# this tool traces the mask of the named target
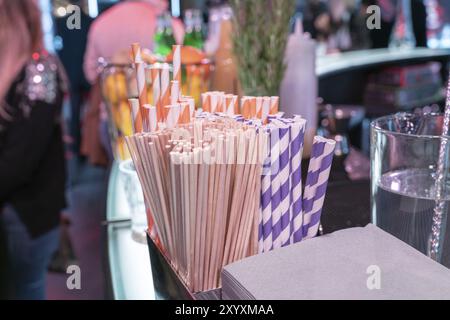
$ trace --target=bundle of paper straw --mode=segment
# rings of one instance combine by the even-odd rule
[[[259,165],[265,157],[268,134],[258,134],[256,128],[230,119],[198,119],[186,125],[165,129],[155,133],[140,133],[126,139],[141,182],[147,203],[154,219],[156,231],[165,253],[189,288],[194,292],[217,288],[220,283],[219,277],[223,266],[232,262],[257,253],[257,239],[261,166]]]

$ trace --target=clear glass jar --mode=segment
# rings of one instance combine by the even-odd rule
[[[130,159],[120,163],[119,168],[123,181],[124,189],[130,210],[131,219],[132,235],[133,239],[139,242],[146,243],[146,231],[148,226],[147,221],[146,210],[142,188],[132,160]]]
[[[131,64],[106,64],[102,66],[101,79],[101,86],[103,99],[105,103],[108,115],[108,122],[111,146],[116,160],[125,160],[130,158],[127,146],[126,147],[125,137],[133,133],[133,127],[129,103],[127,99],[137,97],[137,89],[135,72]]]
[[[423,253],[429,255],[434,211],[438,201],[443,201],[444,205],[439,244],[440,251],[438,260],[449,268],[450,264],[450,240],[449,235],[446,231],[450,197],[449,160],[449,143],[447,143],[442,198],[437,200],[435,186],[437,165],[440,149],[441,139],[449,139],[449,136],[441,137],[443,121],[443,116],[438,114],[423,115],[406,113],[399,113],[394,115],[383,117],[374,121],[371,126],[371,173],[372,201],[372,222],[381,228],[407,243]]]

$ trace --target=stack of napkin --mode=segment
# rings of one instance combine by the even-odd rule
[[[226,266],[222,273],[222,299],[229,299],[359,299],[450,299],[450,270],[432,260],[410,246],[371,224],[363,228],[354,228],[343,230],[327,235],[305,241],[266,253],[250,257]]]

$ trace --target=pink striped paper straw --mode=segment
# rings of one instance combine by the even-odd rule
[[[270,105],[271,101],[269,97],[264,97],[263,99],[261,111],[261,118],[260,118],[263,124],[267,123],[267,121],[270,111]]]
[[[217,92],[216,97],[217,95],[217,101],[216,112],[223,112],[225,111],[224,104],[224,93],[222,92]]]
[[[219,97],[217,92],[211,92],[210,95],[210,101],[211,113],[214,113],[218,111],[218,109],[217,111],[219,101]]]
[[[241,98],[241,113],[244,118],[247,119],[247,120],[252,118],[251,106],[252,98],[253,97],[245,96]]]
[[[234,96],[230,94],[226,94],[224,98],[224,104],[225,108],[224,112],[229,116],[233,116],[234,115],[234,111],[233,98]]]
[[[256,103],[255,101],[256,107],[256,116],[258,119],[262,119],[263,99],[265,98],[261,97],[256,97]]]
[[[142,120],[140,109],[139,100],[137,99],[128,99],[131,111],[132,117],[132,119],[133,129],[135,133],[139,133],[143,131]]]
[[[208,92],[201,94],[202,102],[202,108],[203,112],[211,112],[210,97],[210,93]]]
[[[180,114],[178,122],[178,124],[186,124],[190,123],[191,119],[190,112],[189,103],[185,102],[181,102],[183,103],[180,103]]]
[[[132,46],[132,50],[136,72],[137,88],[139,97],[140,109],[141,116],[143,124],[143,128],[145,128],[147,124],[148,119],[145,117],[143,108],[146,103],[147,105],[147,87],[145,73],[145,65],[142,59],[141,50],[139,44],[135,43]]]
[[[164,63],[161,67],[161,105],[164,106],[171,104],[170,80],[170,68],[168,64]]]
[[[195,115],[195,99],[193,98],[189,98],[188,100],[190,112],[190,118],[193,119],[194,119]]]
[[[184,96],[181,98],[181,102],[185,102],[188,103],[189,107],[189,114],[191,119],[193,119],[195,115],[195,99],[189,96]]]
[[[171,80],[171,88],[170,93],[171,91],[170,100],[170,104],[173,105],[177,104],[179,101],[179,84],[180,84],[177,80],[173,80],[172,82]]]
[[[152,84],[153,100],[153,105],[156,106],[157,110],[158,121],[160,121],[164,119],[164,112],[162,103],[161,98],[161,71],[159,67],[155,66],[151,69]]]
[[[176,104],[174,105],[166,106],[167,117],[166,120],[166,127],[169,129],[171,129],[175,127],[178,123],[180,116],[181,107],[180,104]]]
[[[270,99],[271,103],[270,104],[270,110],[269,114],[272,115],[276,115],[278,113],[279,107],[279,97],[277,96],[274,96],[270,97]]]
[[[181,46],[179,45],[173,45],[173,79],[179,83],[179,89],[180,90],[182,81],[181,68]],[[181,96],[181,91],[180,91],[179,91],[177,101]]]
[[[157,129],[158,122],[157,115],[157,108],[148,104],[147,103],[144,107],[147,111],[149,122],[148,128],[148,132],[155,132]]]
[[[320,220],[321,214],[331,167],[336,142],[332,140],[317,136],[315,136],[313,143],[311,156],[305,187],[303,199],[303,225],[302,230],[303,234],[303,238],[310,238],[316,236]]]

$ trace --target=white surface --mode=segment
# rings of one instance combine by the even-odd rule
[[[121,178],[121,174],[119,170],[119,166],[117,162],[114,163],[111,170],[108,187],[107,210],[107,219],[109,222],[117,220],[131,219],[130,210],[127,201],[125,193],[123,181]]]
[[[131,230],[129,226],[125,227],[110,225],[108,228],[108,239],[110,266],[115,300],[154,300],[155,296],[149,253],[147,244],[142,244],[133,240],[131,234]]]

